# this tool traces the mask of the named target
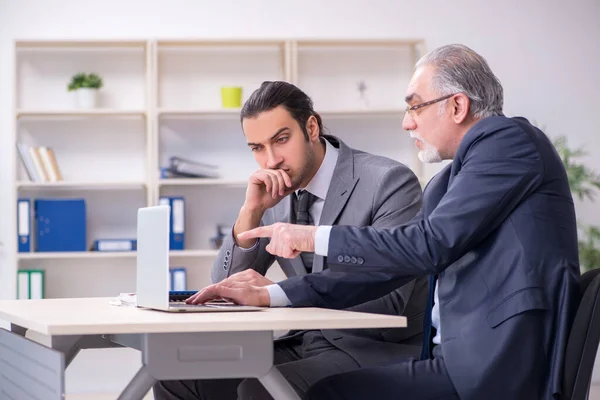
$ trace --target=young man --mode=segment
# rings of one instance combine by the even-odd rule
[[[306,253],[294,259],[274,257],[267,251],[268,239],[236,241],[237,234],[259,226],[280,222],[314,225],[321,224],[336,224],[390,228],[398,226],[414,217],[421,205],[422,193],[418,179],[409,168],[393,160],[349,148],[337,137],[324,135],[320,116],[314,111],[311,99],[297,87],[285,82],[266,82],[249,97],[241,112],[241,121],[246,140],[260,168],[249,179],[245,200],[231,234],[225,239],[213,267],[212,277],[216,283],[233,274],[247,282],[262,286],[274,283],[263,276],[276,260],[287,276],[299,276],[321,271],[325,265],[324,257]],[[397,359],[419,357],[421,350],[423,318],[427,297],[427,280],[422,278],[391,289],[389,295],[352,308],[358,311],[385,314],[400,314],[408,317],[408,329],[371,329],[344,331],[338,330],[293,332],[275,343],[274,362],[299,394],[304,394],[309,386],[328,376]],[[257,380],[249,379],[240,384],[241,380],[161,382],[155,387],[156,399],[237,399],[238,392],[241,399],[272,399]],[[356,265],[362,264],[362,258],[351,258]],[[273,299],[282,293],[272,292]]]
[[[307,227],[283,224],[258,228],[240,235],[240,241],[263,236],[272,237],[267,251],[290,258],[305,250],[328,256],[328,269],[319,274],[291,278],[278,284],[287,297],[280,304],[303,306],[317,303],[331,307],[342,307],[371,298],[408,279],[427,275],[431,277],[430,307],[426,315],[432,320],[426,325],[423,360],[346,372],[323,380],[309,391],[306,398],[313,400],[366,399],[457,399],[520,400],[561,398],[564,352],[578,302],[579,265],[575,211],[565,169],[549,138],[523,118],[507,118],[502,114],[503,88],[483,57],[462,45],[448,45],[432,51],[419,61],[407,91],[407,111],[403,126],[416,141],[421,161],[429,163],[451,158],[453,162],[434,177],[425,190],[422,213],[408,224],[389,230],[366,227],[331,226]],[[238,282],[233,278],[208,288],[194,298],[197,303],[217,295],[252,304],[270,304],[268,289]],[[332,271],[337,272],[335,290],[321,291],[333,277]],[[360,268],[346,261],[347,257],[362,257],[364,261]],[[378,274],[364,274],[360,271],[378,271]],[[340,272],[346,272],[347,278],[339,279]]]

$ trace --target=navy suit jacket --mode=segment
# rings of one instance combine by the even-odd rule
[[[481,119],[466,133],[452,162],[430,182],[424,192],[422,211],[412,221],[397,228],[382,230],[367,227],[333,226],[330,236],[327,262],[329,269],[322,273],[293,278],[280,283],[294,306],[315,306],[339,308],[380,295],[414,276],[436,275],[439,283],[441,346],[448,373],[461,399],[550,399],[561,392],[561,376],[566,343],[578,301],[578,285],[579,269],[575,212],[565,170],[559,157],[548,138],[525,119],[499,116]],[[363,265],[348,263],[346,256],[363,257]]]

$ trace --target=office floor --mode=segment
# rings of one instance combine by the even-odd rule
[[[107,394],[105,395],[70,395],[66,397],[66,400],[114,400],[117,396],[113,394]],[[600,400],[600,384],[596,384],[591,388],[589,400]],[[143,400],[154,400],[151,391]]]
[[[103,395],[99,394],[100,395],[70,395],[66,397],[66,400],[114,400],[117,396],[114,394],[107,394]],[[600,400],[600,384],[596,384],[591,388],[589,400]],[[143,400],[154,400],[151,391]]]
[[[115,400],[118,396],[118,394],[79,394],[75,395],[67,395],[65,400]],[[154,398],[151,390],[144,398],[143,400],[153,400]]]

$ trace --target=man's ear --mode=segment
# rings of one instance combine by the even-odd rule
[[[452,113],[455,124],[460,124],[466,120],[469,114],[470,103],[470,99],[463,93],[459,93],[450,100],[450,105],[452,108]]]
[[[318,122],[315,116],[311,115],[308,119],[306,125],[306,130],[308,133],[309,137],[311,141],[318,140],[319,134],[319,129]]]

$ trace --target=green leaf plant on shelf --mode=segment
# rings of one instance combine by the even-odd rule
[[[73,76],[67,87],[68,91],[74,93],[74,104],[76,108],[83,109],[92,109],[98,107],[98,92],[103,86],[103,80],[97,73],[90,73],[88,74],[79,72]]]
[[[587,152],[581,148],[573,149],[569,147],[565,136],[559,136],[552,141],[566,169],[569,183],[572,194],[582,201],[588,200],[595,201],[596,191],[600,189],[600,175],[577,160],[579,158],[587,155]],[[596,226],[587,225],[578,220],[579,240],[579,249],[580,265],[582,272],[596,268],[600,268],[600,228]]]

